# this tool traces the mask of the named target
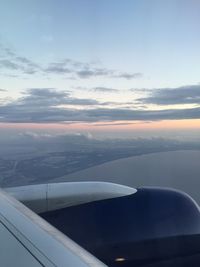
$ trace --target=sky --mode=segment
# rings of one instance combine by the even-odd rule
[[[0,129],[6,128],[21,129],[25,128],[40,129],[63,129],[67,131],[92,131],[102,133],[109,131],[123,133],[127,132],[131,133],[139,130],[148,131],[155,130],[164,131],[172,129],[200,131],[200,81],[199,76],[200,48],[200,0],[192,0],[80,0],[0,0]]]

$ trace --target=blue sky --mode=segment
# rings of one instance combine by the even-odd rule
[[[54,114],[52,107],[74,111],[92,109],[92,113],[80,117],[80,121],[88,121],[93,123],[101,121],[116,121],[118,113],[121,109],[120,121],[141,120],[145,121],[173,119],[199,119],[200,89],[199,81],[200,43],[200,2],[196,0],[94,0],[0,0],[0,80],[1,96],[0,101],[4,106],[0,115],[0,122],[26,123],[35,122],[63,122],[63,117],[67,116],[66,121],[70,121],[69,115],[64,113]],[[42,102],[46,95],[53,101],[42,105],[53,114],[50,119],[38,120],[29,118],[35,113],[36,101]],[[23,118],[22,110],[17,109],[20,105],[24,107],[24,113],[31,112],[28,119]],[[72,120],[78,121],[78,113],[73,113]],[[12,111],[19,114],[19,118],[10,115]],[[147,109],[155,113],[147,115]],[[110,114],[110,109],[114,109],[114,113]],[[176,101],[169,101],[175,96]],[[31,100],[32,106],[28,109]],[[166,114],[162,115],[163,109]],[[66,95],[62,95],[65,90]],[[61,97],[66,100],[61,101]]]

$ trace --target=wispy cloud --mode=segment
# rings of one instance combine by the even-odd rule
[[[0,69],[7,71],[15,71],[22,74],[27,74],[31,75],[36,73],[45,74],[49,74],[60,75],[71,78],[87,79],[97,77],[117,78],[130,80],[133,79],[137,79],[143,76],[143,74],[138,72],[134,73],[127,72],[123,72],[106,68],[99,67],[99,63],[86,63],[67,58],[65,58],[59,61],[51,62],[47,63],[47,65],[39,64],[28,58],[17,54],[14,50],[6,47],[1,44]],[[53,41],[53,36],[43,36],[44,42],[49,42]]]
[[[92,63],[85,63],[74,61],[70,59],[66,59],[60,62],[56,62],[50,63],[46,69],[44,70],[48,73],[59,74],[63,75],[64,74],[71,74],[79,78],[84,79],[101,76],[104,77],[112,78],[116,78],[129,79],[127,80],[140,78],[144,75],[141,73],[134,73],[122,72],[105,68],[101,68],[97,66],[96,66]]]
[[[28,58],[17,55],[15,51],[1,45],[0,48],[1,48],[0,61],[0,69],[2,69],[4,71],[11,71],[13,75],[13,71],[15,71],[26,74],[34,74],[37,72],[41,71],[41,67],[37,64]]]
[[[11,60],[4,59],[0,60],[0,66],[1,70],[3,68],[11,70],[17,70],[21,67],[17,64],[15,62],[14,64]]]
[[[120,122],[116,123],[112,122],[114,123],[100,123],[94,125],[98,127],[106,126],[104,127],[109,126],[125,126],[129,125],[142,124],[140,123],[142,122]],[[143,121],[142,123],[150,123],[148,122],[147,122]]]

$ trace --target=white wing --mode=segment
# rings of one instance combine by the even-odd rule
[[[49,210],[53,210],[69,206],[92,201],[97,200],[117,197],[132,194],[137,191],[132,188],[108,183],[88,182],[81,182],[79,183],[71,183],[51,184],[27,186],[12,188],[8,188],[4,191],[0,189],[0,234],[1,238],[0,245],[0,265],[4,267],[33,267],[45,266],[70,267],[104,267],[106,266],[93,256],[36,214],[35,212],[43,212]]]
[[[34,266],[37,267],[41,266],[78,267],[87,267],[91,266],[96,267],[104,267],[106,266],[71,240],[49,224],[21,203],[4,192],[0,190],[0,237],[1,235],[0,244],[0,265],[4,267],[30,267]]]

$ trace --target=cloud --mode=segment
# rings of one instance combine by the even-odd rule
[[[0,88],[0,92],[7,92],[7,90]]]
[[[30,68],[36,68],[41,69],[38,64],[37,64],[25,57],[17,56],[15,58],[16,61],[25,65]]]
[[[70,96],[70,92],[66,91],[59,91],[53,88],[32,88],[27,90],[24,93],[24,97],[21,98],[16,101],[18,106],[19,105],[29,108],[28,109],[31,107],[37,107],[43,109],[44,107],[48,108],[55,107],[62,105],[80,105],[85,106],[96,105],[100,103],[96,100],[90,99],[75,98]]]
[[[15,52],[10,49],[5,47],[1,45],[1,52],[0,65],[0,69],[4,70],[5,71],[12,71],[19,72],[27,74],[33,74],[39,71],[41,71],[41,67],[37,64],[35,63],[31,60],[25,57],[18,56]]]
[[[61,61],[49,62],[46,66],[43,64],[38,64],[32,60],[26,57],[18,55],[15,51],[11,49],[0,44],[1,51],[0,56],[0,69],[7,71],[14,71],[22,74],[26,74],[31,75],[36,73],[40,73],[41,75],[45,74],[49,74],[62,75],[71,78],[87,79],[95,77],[116,78],[131,80],[132,79],[137,79],[142,77],[142,73],[136,72],[137,73],[122,72],[106,68],[99,67],[99,63],[86,63],[67,58],[62,59]],[[49,42],[53,41],[53,37],[48,35],[42,37],[45,42]]]
[[[7,56],[11,56],[11,57],[16,55],[15,51],[14,50],[4,46],[0,41],[0,55],[1,57],[7,55]]]
[[[125,126],[129,125],[142,124],[139,122],[121,122],[117,123],[99,123],[94,125],[98,127],[105,126]],[[149,123],[147,122],[142,122],[145,123]]]
[[[106,76],[110,75],[111,71],[101,68],[96,68],[91,64],[74,61],[70,59],[66,59],[61,62],[56,62],[50,63],[46,69],[44,71],[48,72],[46,73],[61,74],[59,75],[68,74],[74,75],[77,77],[84,79],[93,77],[98,76]]]
[[[161,110],[142,110],[124,109],[120,108],[118,109],[94,109],[86,111],[88,116],[91,120],[95,119],[97,121],[109,121],[136,120],[147,121],[166,120],[172,120],[187,119],[191,119],[200,118],[200,108],[187,109],[183,109]]]
[[[138,101],[145,104],[167,105],[171,105],[182,104],[180,105],[187,104],[200,104],[200,85],[187,85],[189,86],[185,86],[174,88],[154,89],[153,89],[146,91],[151,95],[143,98],[139,98]]]
[[[66,65],[55,63],[51,64],[45,69],[45,72],[50,73],[62,75],[65,74],[71,74],[72,72],[71,70],[66,67],[64,66]]]
[[[140,78],[143,75],[140,73],[133,73],[123,72],[123,73],[118,71],[105,68],[100,68],[96,66],[92,63],[86,63],[75,61],[71,59],[65,59],[59,62],[53,62],[48,65],[44,70],[44,71],[48,73],[64,75],[65,74],[70,74],[82,79],[86,79],[95,77],[99,77],[118,78],[127,79],[129,79],[127,80]]]
[[[190,119],[200,118],[200,108],[184,109],[153,110],[122,108],[102,108],[100,103],[98,101],[91,99],[80,99],[71,97],[68,91],[58,91],[53,88],[33,88],[24,92],[23,96],[16,100],[12,100],[7,103],[2,103],[0,106],[0,122],[29,123],[64,123],[87,122],[110,122],[115,121],[115,123],[122,121],[133,121],[138,120],[145,121],[167,120]],[[72,107],[77,105],[82,106],[81,109],[76,109]]]
[[[108,76],[112,75],[112,71],[110,70],[105,69],[101,68],[91,68],[91,67],[87,69],[83,69],[75,71],[76,75],[80,77],[81,78],[87,78],[101,76]]]
[[[16,100],[10,100],[9,102],[1,101],[0,112],[0,121],[3,122],[46,122],[50,121],[59,122],[65,121],[67,116],[67,121],[73,116],[77,114],[76,110],[64,108],[60,108],[59,106],[68,105],[75,106],[79,105],[84,106],[91,106],[99,104],[98,101],[91,99],[86,99],[74,98],[70,96],[68,92],[58,91],[52,88],[32,88],[25,91],[22,97]]]
[[[3,60],[0,60],[0,68],[3,69],[1,68],[12,70],[16,70],[20,69],[20,66],[18,64],[14,63],[10,60],[5,59],[1,59]]]
[[[19,137],[25,137],[33,139],[38,139],[36,140],[41,139],[52,138],[55,136],[47,133],[39,133],[28,131],[25,132],[19,133]]]
[[[113,77],[119,78],[123,78],[128,80],[141,78],[143,75],[144,74],[137,72],[139,73],[131,73],[123,72],[125,73],[121,73],[113,75]]]
[[[116,93],[120,91],[119,89],[110,88],[104,87],[95,87],[91,89],[92,91],[99,92],[103,92],[108,93],[106,92],[111,93]]]
[[[0,106],[0,122],[38,122],[36,123],[44,122],[56,122],[73,121],[73,120],[77,121],[80,114],[80,112],[75,109],[71,108],[61,108],[58,106],[65,105],[76,105],[89,106],[98,104],[97,100],[87,99],[81,99],[70,97],[69,92],[63,92],[57,91],[52,88],[33,88],[24,92],[24,96],[16,100]]]

